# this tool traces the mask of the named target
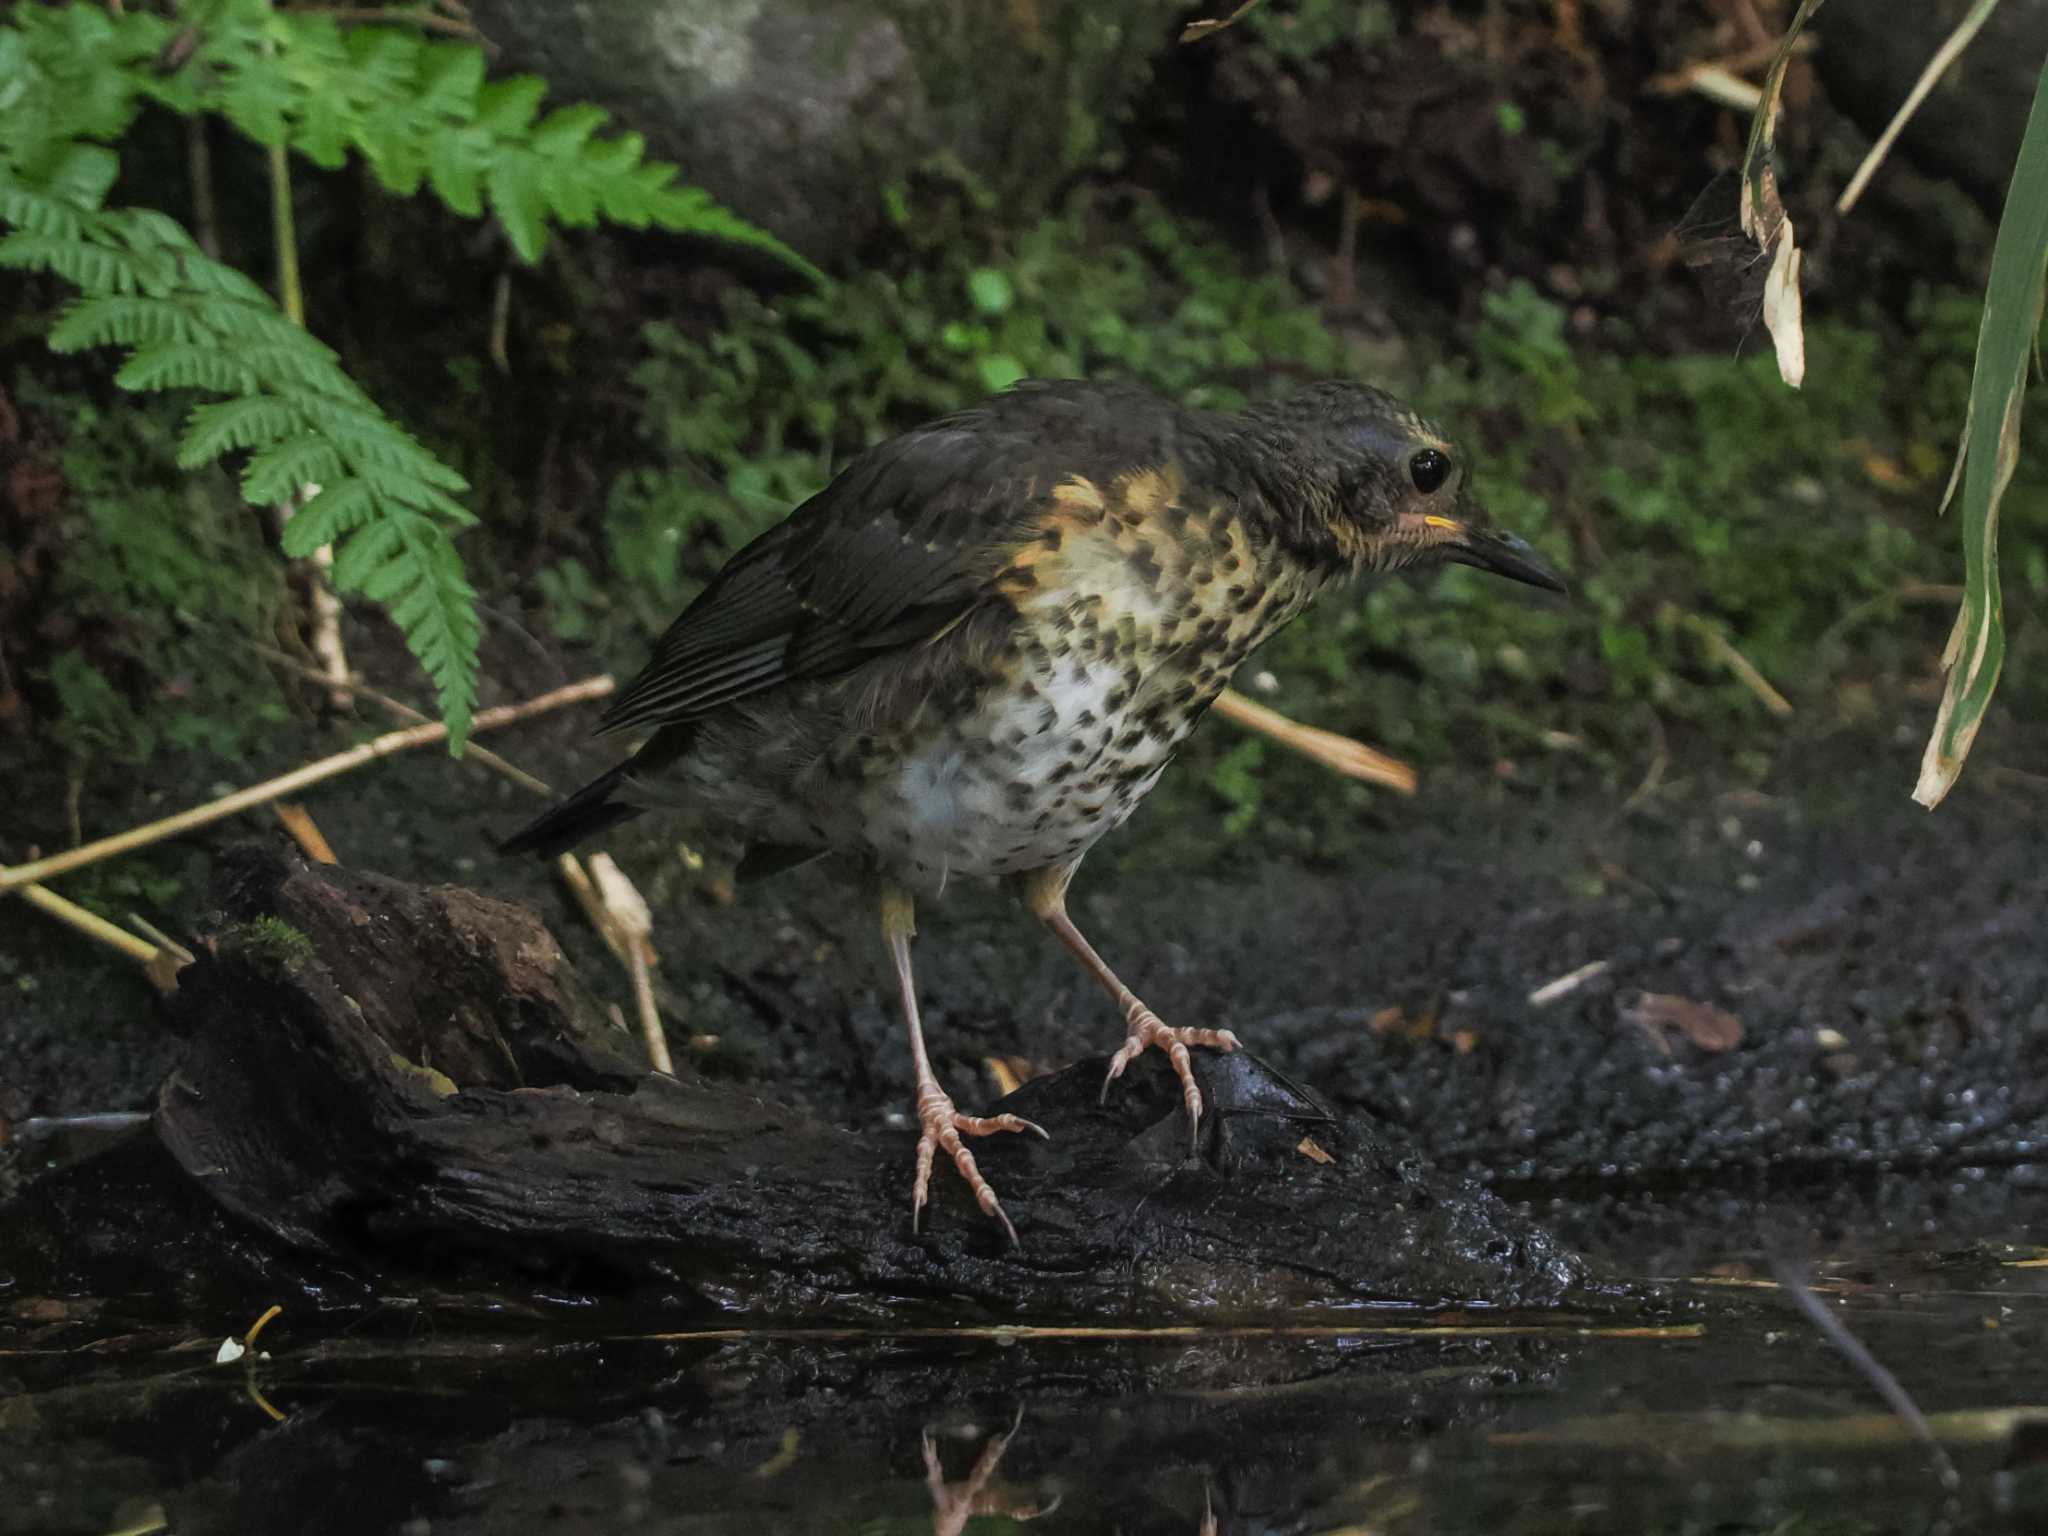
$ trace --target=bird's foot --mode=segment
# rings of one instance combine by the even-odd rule
[[[992,1186],[979,1170],[963,1139],[1007,1132],[1032,1132],[1049,1139],[1043,1127],[1010,1113],[984,1118],[961,1114],[936,1082],[928,1079],[919,1085],[916,1106],[922,1129],[917,1149],[913,1193],[913,1231],[918,1228],[927,1198],[931,1172],[937,1151],[943,1147],[974,1195],[982,1212],[1002,1222],[1013,1246],[1019,1246],[1019,1239]]]
[[[1195,1146],[1204,1101],[1192,1070],[1189,1047],[1199,1045],[1232,1052],[1241,1043],[1230,1030],[1179,1028],[1165,1025],[1149,1008],[1135,1002],[1125,1010],[1128,1036],[1110,1062],[1101,1097],[1106,1102],[1110,1086],[1134,1059],[1151,1046],[1165,1051],[1181,1084],[1190,1126],[1190,1146]]]

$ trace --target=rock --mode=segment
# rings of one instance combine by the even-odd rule
[[[897,0],[846,5],[814,0],[768,5],[762,0],[476,0],[470,10],[481,33],[500,50],[496,69],[532,71],[548,80],[553,102],[595,101],[725,203],[822,263],[842,256],[884,220],[884,190],[934,159],[957,166],[999,198],[1028,208],[1103,149],[1102,127],[1118,117],[1149,78],[1148,54],[1167,43],[1180,7],[1157,0],[1107,9],[1077,0],[969,0],[943,5]]]

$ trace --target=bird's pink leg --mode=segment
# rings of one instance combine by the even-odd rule
[[[1165,1051],[1181,1084],[1190,1126],[1191,1145],[1196,1139],[1204,1101],[1192,1070],[1189,1047],[1199,1045],[1230,1051],[1239,1048],[1239,1039],[1229,1030],[1168,1027],[1114,974],[1067,914],[1063,898],[1070,870],[1050,872],[1033,880],[1027,896],[1035,912],[1115,1000],[1124,1017],[1128,1036],[1112,1058],[1102,1089],[1106,1100],[1110,1084],[1146,1049],[1156,1047]]]
[[[962,1138],[1028,1130],[1046,1138],[1043,1128],[1012,1113],[980,1118],[959,1113],[931,1070],[924,1044],[908,943],[915,930],[909,898],[891,891],[883,900],[884,931],[894,960],[916,1078],[916,1109],[921,1127],[912,1189],[913,1231],[920,1223],[936,1153],[943,1148],[970,1189],[984,1213],[1002,1222],[1013,1246],[1019,1246],[1016,1230]]]

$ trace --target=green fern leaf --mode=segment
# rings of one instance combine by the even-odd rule
[[[425,46],[420,57],[415,83],[419,107],[426,114],[464,123],[474,121],[487,71],[483,51],[473,46],[454,43],[438,43]]]
[[[39,179],[50,196],[79,209],[96,210],[118,175],[120,162],[114,152],[100,145],[73,143],[64,146]]]
[[[499,219],[518,254],[528,263],[537,262],[545,247],[547,215],[549,204],[537,161],[526,155],[503,155],[490,169],[486,177],[492,211]]]
[[[122,388],[137,391],[172,389],[202,389],[225,394],[245,394],[255,389],[255,378],[235,357],[210,340],[191,343],[164,343],[138,349],[115,375],[115,382]]]
[[[338,589],[359,591],[381,603],[389,603],[409,586],[401,568],[393,564],[404,552],[404,539],[394,520],[388,514],[359,528],[337,545],[332,575]]]
[[[347,478],[332,484],[324,484],[321,492],[303,504],[285,524],[280,534],[280,543],[286,554],[294,558],[308,558],[325,545],[336,544],[353,532],[374,522],[381,510],[370,488],[359,479]]]
[[[82,233],[80,211],[75,204],[21,184],[0,171],[0,219],[27,232],[67,240],[78,240]]]
[[[595,132],[607,122],[610,115],[606,110],[591,104],[583,103],[555,109],[531,130],[530,141],[534,152],[552,158],[578,158]]]
[[[91,293],[134,292],[138,286],[135,263],[122,253],[59,235],[22,232],[0,239],[0,267],[47,271]]]
[[[46,343],[58,353],[69,353],[103,345],[118,344],[132,347],[157,343],[196,341],[201,332],[185,309],[172,300],[140,295],[105,295],[76,301],[66,308],[50,332]]]
[[[558,164],[541,161],[539,165],[538,184],[557,223],[574,228],[590,227],[596,223],[600,193],[581,165],[571,161]]]
[[[434,683],[453,746],[458,750],[469,729],[476,682],[479,632],[474,594],[444,527],[428,518],[396,513],[355,534],[337,548],[334,572],[337,588],[363,590],[384,604]],[[368,540],[368,547],[359,555],[354,547]]]
[[[199,405],[192,411],[176,457],[180,467],[189,470],[200,468],[232,450],[269,445],[300,428],[301,420],[297,412],[271,398],[254,396],[225,402]]]
[[[357,461],[353,466],[355,474],[382,499],[424,513],[435,514],[458,526],[468,526],[474,522],[474,516],[450,496],[415,476],[394,472],[375,464]]]
[[[360,409],[320,396],[309,398],[287,387],[278,391],[279,396],[299,405],[356,468],[372,467],[414,479],[429,487],[456,494],[469,488],[462,476],[438,460],[413,438],[372,408]]]
[[[316,432],[302,430],[252,455],[245,466],[242,482],[242,494],[251,504],[263,505],[281,502],[297,494],[308,484],[328,487],[344,475],[343,461],[333,445]]]
[[[476,122],[494,136],[511,139],[525,137],[546,91],[545,81],[533,76],[521,75],[486,83],[478,94]]]
[[[371,528],[386,513],[369,486],[358,479],[342,479],[338,485],[324,485],[320,493],[294,513],[279,534],[279,543],[293,559],[308,559],[324,545],[340,545],[344,539],[361,528]]]

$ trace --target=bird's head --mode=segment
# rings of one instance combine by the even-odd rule
[[[1383,390],[1332,380],[1247,411],[1240,420],[1266,500],[1278,518],[1280,537],[1297,557],[1335,575],[1388,571],[1453,561],[1562,593],[1565,581],[1522,538],[1494,528],[1471,488],[1467,458],[1439,429]]]

